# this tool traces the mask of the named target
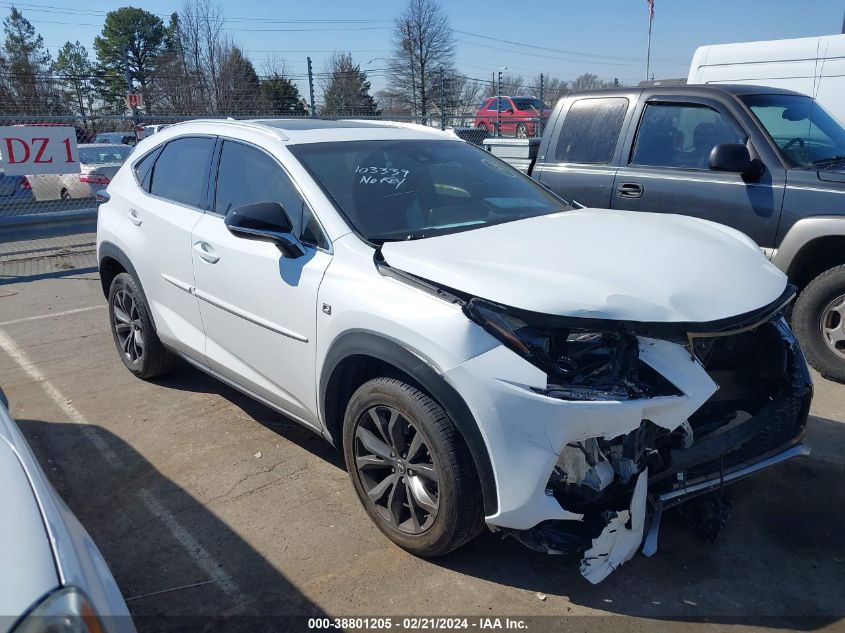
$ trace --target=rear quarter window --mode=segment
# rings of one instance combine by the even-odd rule
[[[613,98],[588,98],[575,101],[567,113],[560,131],[555,153],[555,158],[558,162],[596,164],[608,164],[612,160],[628,107],[628,98],[615,97]]]

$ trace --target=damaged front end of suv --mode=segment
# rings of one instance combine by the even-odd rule
[[[648,555],[655,553],[661,511],[809,450],[801,444],[813,388],[804,358],[782,314],[795,292],[788,287],[777,301],[751,313],[710,323],[650,323],[553,316],[518,310],[473,297],[462,306],[467,316],[547,376],[544,388],[513,382],[512,388],[529,390],[545,400],[570,405],[570,409],[549,410],[549,415],[560,415],[568,422],[559,436],[551,437],[548,426],[543,432],[556,458],[544,487],[545,507],[538,501],[535,524],[524,528],[505,514],[491,523],[533,549],[544,552],[582,555],[581,572],[591,583],[597,583],[634,555],[644,541],[643,552]]]

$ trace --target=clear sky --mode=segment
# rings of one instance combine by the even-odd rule
[[[646,0],[549,0],[541,1],[465,0],[440,0],[454,30],[457,48],[456,65],[465,76],[487,79],[501,66],[528,79],[542,72],[568,81],[585,72],[631,84],[644,78],[648,13]],[[311,55],[316,73],[324,71],[327,59],[334,50],[350,51],[356,62],[369,71],[374,91],[384,86],[385,56],[390,54],[392,20],[405,4],[400,0],[279,0],[272,2],[257,0],[220,0],[220,6],[227,20],[225,27],[261,71],[268,58],[284,59],[287,72],[297,78],[305,96],[306,55]],[[699,45],[832,34],[841,32],[845,3],[840,0],[656,0],[652,40],[652,69],[656,78],[685,77],[695,48]],[[78,40],[93,54],[93,38],[100,32],[105,12],[128,4],[95,0],[37,0],[15,4],[43,36],[53,55],[64,42]],[[164,17],[181,7],[181,1],[149,0],[131,3]],[[7,13],[12,3],[0,0],[0,11]]]

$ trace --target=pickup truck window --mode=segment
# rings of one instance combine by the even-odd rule
[[[709,155],[715,145],[725,143],[742,143],[746,140],[722,114],[711,108],[700,104],[652,103],[646,105],[637,134],[630,163],[636,165],[707,170]]]
[[[556,149],[555,157],[557,161],[569,163],[608,164],[612,159],[628,106],[628,100],[624,98],[588,98],[575,101],[571,106],[562,125]]]
[[[785,161],[792,167],[820,167],[826,164],[842,162],[845,151],[845,130],[809,96],[774,94],[764,95],[746,95],[741,98],[773,139],[777,145]]]

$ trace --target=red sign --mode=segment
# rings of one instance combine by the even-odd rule
[[[138,108],[142,107],[143,102],[141,94],[133,93],[127,93],[125,98],[126,104],[128,108]]]

